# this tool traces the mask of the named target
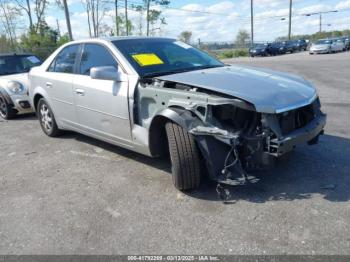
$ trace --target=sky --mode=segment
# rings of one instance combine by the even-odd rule
[[[197,42],[199,38],[202,42],[219,42],[234,41],[236,35],[239,30],[244,29],[250,32],[250,0],[172,0],[168,9],[162,9],[162,16],[165,17],[167,25],[163,25],[160,30],[155,31],[159,35],[176,38],[183,31],[192,31],[192,41]],[[319,12],[339,10],[335,13],[322,14],[323,31],[350,29],[350,0],[293,0],[292,35],[316,33],[319,29],[319,15],[307,16],[304,14]],[[254,0],[254,39],[257,41],[271,41],[278,37],[288,35],[288,29],[289,0]],[[88,32],[87,17],[82,0],[68,0],[70,14],[73,34],[74,39],[80,39],[88,37]],[[57,28],[57,19],[58,21],[61,33],[66,33],[66,26],[64,12],[52,4],[49,9],[46,15],[46,20],[48,24],[54,28]],[[114,13],[113,5],[110,6],[106,5],[107,11],[102,22],[114,29],[113,17]],[[145,24],[145,17],[140,17],[139,13],[132,10],[128,10],[129,18],[136,27],[140,22],[140,18]],[[121,2],[120,13],[124,12],[124,0],[118,0]],[[129,3],[139,3],[143,0],[129,0]],[[160,6],[154,6],[155,9],[160,9]]]

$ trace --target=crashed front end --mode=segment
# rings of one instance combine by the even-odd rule
[[[136,102],[139,106],[135,117],[140,125],[149,128],[151,121],[158,115],[163,115],[180,125],[193,135],[205,161],[210,178],[221,183],[235,184],[237,178],[246,174],[249,169],[258,169],[273,165],[278,158],[292,150],[296,145],[304,143],[313,144],[317,143],[319,135],[322,134],[326,121],[326,115],[321,112],[319,98],[316,96],[306,104],[299,106],[291,106],[274,113],[259,112],[253,104],[235,97],[197,87],[174,82],[158,80],[153,79],[148,82],[140,83],[136,97]]]
[[[201,151],[207,162],[210,175],[217,181],[230,184],[232,180],[236,178],[238,174],[244,174],[246,170],[264,168],[273,165],[278,158],[294,149],[299,144],[308,143],[309,145],[317,143],[319,137],[323,132],[326,121],[326,115],[321,112],[320,107],[320,102],[317,97],[312,103],[295,109],[274,114],[259,113],[251,108],[243,109],[231,104],[210,106],[211,119],[207,122],[213,124],[193,127],[188,131],[195,136]]]

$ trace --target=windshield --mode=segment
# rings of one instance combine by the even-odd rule
[[[39,60],[36,56],[30,55],[11,55],[7,56],[0,56],[0,75],[7,75],[28,72],[32,67],[40,65],[41,63],[40,58]]]
[[[267,47],[267,44],[257,44],[256,43],[255,48],[261,48],[262,49]]]
[[[315,43],[318,44],[331,44],[331,40],[319,40]]]
[[[275,47],[279,47],[283,45],[283,44],[279,42],[275,42],[274,44],[273,42],[271,46]]]
[[[129,39],[113,41],[113,43],[134,68],[141,77],[162,75],[197,70],[207,68],[220,67],[224,66],[224,64],[205,53],[189,45],[179,41],[168,39],[151,38],[149,39]]]

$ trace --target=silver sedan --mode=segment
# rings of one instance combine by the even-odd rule
[[[174,186],[182,191],[198,187],[205,172],[212,179],[221,183],[234,184],[248,178],[247,171],[253,168],[269,166],[281,156],[292,150],[297,145],[303,143],[316,144],[326,122],[326,116],[320,111],[320,102],[315,88],[310,82],[300,77],[270,70],[237,66],[227,66],[204,52],[177,40],[165,38],[156,38],[129,37],[125,38],[92,39],[72,42],[63,46],[53,53],[41,66],[33,69],[30,73],[30,95],[32,106],[36,109],[42,129],[49,136],[57,136],[64,130],[72,130],[152,157],[170,155]]]

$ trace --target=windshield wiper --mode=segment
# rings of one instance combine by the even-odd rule
[[[168,75],[174,74],[187,72],[199,70],[206,69],[214,68],[219,67],[223,67],[226,65],[208,65],[206,66],[198,66],[186,68],[175,70],[166,71],[162,72],[157,72],[147,73],[142,76],[142,78],[146,78],[159,76]]]

